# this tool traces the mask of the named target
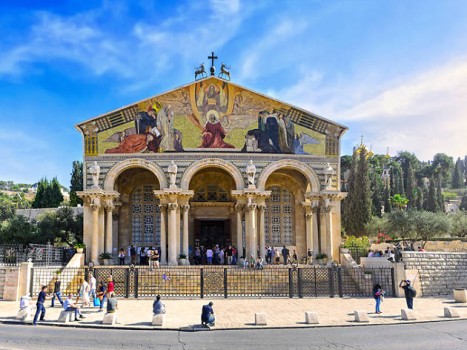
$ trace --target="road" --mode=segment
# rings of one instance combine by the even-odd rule
[[[292,349],[369,349],[381,348],[400,349],[437,349],[467,349],[467,320],[457,321],[391,325],[293,329],[267,329],[216,331],[193,332],[126,330],[92,329],[39,326],[0,324],[0,350],[74,349],[87,350],[100,349],[132,349],[136,350],[145,349],[238,349],[273,350]]]

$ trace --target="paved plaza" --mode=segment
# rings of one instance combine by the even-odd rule
[[[401,309],[406,307],[405,298],[386,298],[382,304],[382,315],[374,313],[374,300],[370,298],[340,298],[292,299],[213,299],[216,318],[216,326],[212,329],[281,328],[341,326],[351,326],[362,325],[354,321],[354,310],[360,310],[368,312],[369,321],[368,325],[383,325],[413,322],[421,322],[444,321],[449,319],[444,317],[444,307],[450,307],[456,309],[460,315],[460,319],[467,319],[467,303],[454,303],[453,299],[448,296],[436,298],[415,298],[414,303],[414,309],[417,317],[417,321],[402,321],[401,316]],[[153,327],[151,323],[152,319],[152,300],[122,299],[118,303],[118,327],[145,329],[172,329],[177,330],[199,324],[201,307],[212,300],[204,299],[163,300],[167,310],[164,325],[160,327]],[[102,327],[103,312],[97,312],[98,308],[84,308],[83,313],[86,318],[78,322],[71,322],[66,325],[76,327]],[[19,302],[2,302],[0,304],[0,321],[13,321],[18,309]],[[50,301],[46,302],[47,311],[45,319],[47,324],[56,324],[61,310],[60,306],[50,307]],[[317,312],[320,324],[315,325],[305,325],[305,311],[312,311]],[[267,313],[267,326],[255,326],[255,313]]]

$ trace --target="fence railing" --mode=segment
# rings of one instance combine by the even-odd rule
[[[0,264],[9,265],[15,265],[24,262],[30,261],[37,265],[43,265],[47,266],[52,265],[65,265],[71,259],[74,254],[74,249],[63,247],[55,247],[51,244],[30,244],[25,246],[16,244],[6,245],[0,245]]]
[[[160,296],[177,298],[234,297],[318,297],[371,296],[374,284],[380,283],[388,296],[395,296],[394,273],[393,268],[371,268],[373,269],[318,267],[270,269],[258,270],[251,270],[239,268],[207,267],[164,267],[153,269],[146,267],[113,267],[91,267],[56,269],[44,267],[34,267],[31,282],[31,294],[37,295],[42,285],[47,285],[51,294],[54,290],[55,281],[61,280],[61,293],[77,293],[80,286],[80,280],[88,278],[89,272],[93,272],[97,282],[106,282],[111,275],[115,284],[115,292],[118,297],[135,298]]]

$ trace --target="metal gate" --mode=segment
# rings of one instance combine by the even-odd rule
[[[117,297],[133,298],[161,296],[178,298],[183,297],[198,298],[229,297],[316,297],[371,296],[374,284],[378,283],[382,285],[386,292],[386,296],[395,296],[394,272],[393,268],[376,268],[372,269],[352,268],[309,267],[301,268],[266,268],[262,270],[252,270],[239,268],[213,267],[164,267],[152,269],[146,266],[130,267],[126,266],[98,267],[65,268],[33,267],[30,290],[32,295],[37,295],[43,285],[47,285],[51,294],[56,280],[61,280],[61,293],[78,293],[82,278],[87,280],[91,271],[98,282],[106,283],[111,275],[115,285],[115,293]]]

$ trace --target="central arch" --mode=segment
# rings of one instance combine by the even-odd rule
[[[218,158],[208,158],[206,159],[200,160],[193,163],[186,169],[182,177],[181,181],[180,186],[182,190],[189,190],[189,185],[192,178],[196,173],[205,168],[219,168],[224,170],[230,174],[233,178],[236,186],[236,190],[244,190],[244,180],[242,175],[238,168],[233,165],[229,162]]]
[[[104,183],[104,191],[112,191],[114,188],[116,180],[120,174],[126,170],[134,168],[142,168],[147,170],[154,174],[159,182],[161,188],[167,188],[167,180],[163,170],[157,165],[151,162],[144,159],[136,158],[124,160],[116,164],[110,169],[105,178]]]
[[[311,191],[316,192],[320,191],[320,186],[319,179],[315,172],[308,166],[303,163],[296,160],[284,159],[272,163],[265,167],[261,173],[258,179],[258,190],[265,191],[266,182],[270,175],[274,172],[281,169],[292,169],[297,171],[304,175],[308,182],[311,187]]]

